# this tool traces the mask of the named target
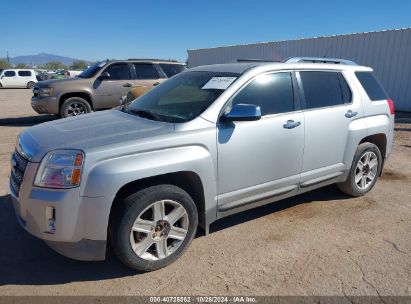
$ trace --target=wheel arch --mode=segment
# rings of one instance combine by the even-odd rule
[[[198,214],[199,226],[204,227],[205,225],[205,202],[204,187],[199,175],[191,171],[180,171],[178,172],[168,173],[132,181],[122,186],[117,192],[112,203],[109,216],[108,225],[108,229],[110,228],[114,213],[121,203],[121,199],[126,196],[148,187],[163,184],[170,184],[179,187],[188,193],[191,197],[196,205]]]
[[[384,159],[386,156],[387,141],[387,137],[385,134],[381,133],[376,133],[378,134],[369,135],[362,139],[359,144],[361,144],[365,142],[369,142],[376,145],[380,151],[381,153],[381,155]]]
[[[61,108],[61,107],[65,100],[72,97],[79,97],[85,99],[89,104],[92,110],[94,110],[93,100],[92,99],[91,94],[87,92],[71,92],[67,93],[63,93],[60,97],[59,102],[59,112]]]

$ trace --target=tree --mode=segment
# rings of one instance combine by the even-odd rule
[[[5,69],[12,68],[12,65],[5,60],[1,59],[0,60],[0,67],[1,69]]]
[[[81,60],[78,60],[74,61],[70,67],[70,69],[75,70],[83,70],[87,68],[87,63],[85,61]]]
[[[46,62],[45,68],[49,70],[66,69],[66,67],[62,62],[58,61],[51,61],[47,63]]]
[[[21,69],[22,68],[27,68],[27,65],[24,63],[17,63],[15,66],[15,68]]]

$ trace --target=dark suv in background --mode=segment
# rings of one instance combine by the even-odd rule
[[[56,114],[64,117],[75,116],[97,110],[113,108],[120,105],[120,101],[121,97],[126,95],[131,88],[136,87],[144,87],[149,89],[157,85],[166,79],[171,77],[185,69],[185,64],[176,61],[152,59],[129,59],[127,60],[110,60],[99,62],[93,65],[74,78],[43,81],[38,83],[34,87],[31,102],[32,107],[38,114]]]

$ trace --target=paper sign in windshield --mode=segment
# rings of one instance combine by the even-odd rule
[[[225,90],[229,85],[235,81],[237,77],[213,77],[201,88],[204,89],[216,89]]]

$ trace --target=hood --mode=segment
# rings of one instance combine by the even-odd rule
[[[60,149],[81,149],[87,153],[87,150],[109,145],[113,145],[130,141],[134,141],[145,138],[163,135],[174,131],[174,124],[149,120],[125,113],[116,109],[88,114],[70,118],[61,119],[44,123],[38,125],[27,129],[20,134],[19,139],[20,147],[25,149],[31,157],[31,162],[39,162],[45,154],[51,150]]]
[[[90,82],[91,78],[82,78],[74,77],[72,78],[54,79],[47,80],[43,81],[40,81],[35,84],[35,87],[50,87],[58,85],[64,85],[65,83],[72,82]]]

